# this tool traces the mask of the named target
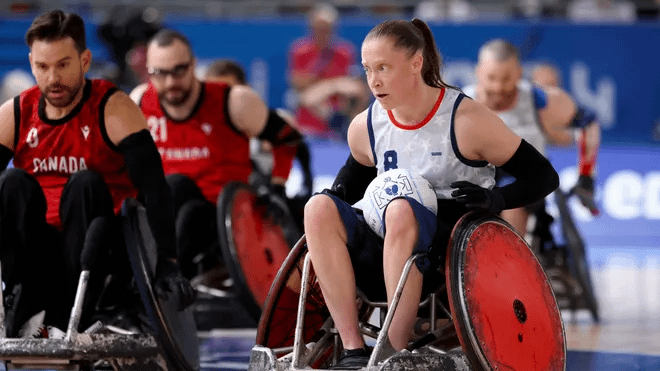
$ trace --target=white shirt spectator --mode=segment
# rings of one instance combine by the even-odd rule
[[[567,17],[572,21],[578,23],[596,23],[600,22],[609,23],[634,23],[636,20],[636,9],[633,3],[627,1],[605,0],[574,0],[567,8]]]
[[[22,69],[17,68],[8,72],[4,75],[0,89],[0,104],[1,104],[8,100],[13,98],[18,95],[23,91],[31,87],[36,83],[32,75],[28,72]]]
[[[425,22],[442,21],[463,22],[475,19],[477,15],[475,10],[470,3],[464,0],[438,0],[434,1],[420,1],[415,8],[414,17],[424,20]]]

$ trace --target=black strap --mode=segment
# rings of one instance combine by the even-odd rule
[[[138,190],[146,208],[148,222],[157,245],[159,258],[176,258],[174,218],[174,209],[172,196],[166,182],[160,155],[154,142],[148,130],[144,129],[126,137],[119,143],[118,148],[124,155],[126,165],[130,178]]]
[[[284,145],[298,145],[302,140],[302,135],[294,128],[287,123],[276,111],[271,109],[268,118],[266,125],[258,137],[260,139],[267,140],[275,146]]]
[[[530,144],[523,139],[515,154],[500,168],[517,179],[514,182],[500,188],[496,188],[502,195],[505,203],[504,208],[509,209],[521,207],[532,203],[542,199],[556,189],[559,185],[559,178],[557,173],[549,161]]]

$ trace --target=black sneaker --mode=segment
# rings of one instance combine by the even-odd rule
[[[370,356],[371,352],[371,348],[361,348],[357,349],[343,350],[337,363],[329,369],[340,370],[358,370],[363,368],[367,366]]]

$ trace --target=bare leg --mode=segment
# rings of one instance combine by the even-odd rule
[[[388,205],[385,218],[386,228],[386,234],[384,244],[384,275],[388,299],[388,303],[391,303],[393,297],[406,261],[411,255],[418,238],[418,224],[411,206],[405,199],[395,199]],[[421,295],[423,278],[422,273],[414,266],[410,271],[406,284],[395,313],[388,334],[390,342],[397,351],[401,350],[407,346],[416,317]]]
[[[309,200],[305,207],[304,216],[304,223],[306,239],[311,260],[327,305],[341,338],[345,349],[356,349],[364,347],[364,341],[359,330],[356,302],[356,283],[350,257],[346,246],[347,240],[347,233],[335,204],[330,197],[323,195],[316,195]]]
[[[503,210],[501,213],[501,217],[506,221],[511,224],[516,231],[523,237],[526,235],[527,231],[528,211],[524,208],[515,208],[517,209]]]

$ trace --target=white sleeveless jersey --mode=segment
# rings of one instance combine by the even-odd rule
[[[539,120],[534,95],[533,85],[528,80],[521,80],[518,84],[518,93],[516,106],[506,111],[495,112],[512,131],[536,148],[541,154],[546,155],[547,139]],[[471,85],[463,89],[466,95],[476,98],[476,85]]]
[[[463,180],[491,189],[495,184],[495,167],[485,161],[474,161],[464,158],[458,150],[453,126],[455,111],[465,95],[454,89],[444,88],[434,109],[424,121],[415,127],[403,127],[397,123],[390,111],[384,110],[377,100],[370,106],[367,123],[374,160],[379,174],[394,168],[407,169],[422,176],[432,184],[439,199],[453,199],[451,193],[454,189],[449,186],[452,182]]]

